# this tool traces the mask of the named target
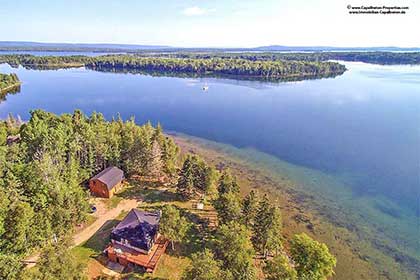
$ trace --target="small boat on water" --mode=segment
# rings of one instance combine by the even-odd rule
[[[203,91],[207,91],[209,88],[209,87],[206,83],[202,88]]]

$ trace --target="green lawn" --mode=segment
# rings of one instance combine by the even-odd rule
[[[113,195],[110,199],[105,199],[103,200],[107,209],[109,210],[114,208],[118,206],[118,205],[123,199],[123,198],[117,195]]]
[[[109,242],[109,236],[111,231],[113,227],[119,223],[118,219],[112,220],[107,222],[89,239],[84,243],[80,245],[73,248],[72,250],[76,257],[83,261],[83,262],[88,263],[91,258],[95,258],[99,256],[106,247]],[[123,213],[119,216],[127,214]]]

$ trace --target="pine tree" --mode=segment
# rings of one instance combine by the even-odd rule
[[[195,184],[200,192],[207,195],[211,196],[215,194],[216,192],[215,183],[217,179],[217,174],[214,168],[212,167],[207,165],[204,160],[198,158],[197,165],[195,169],[196,170],[195,179]]]
[[[217,248],[218,256],[224,263],[224,268],[232,274],[233,279],[242,280],[252,280],[256,279],[256,270],[253,263],[254,251],[250,238],[250,232],[245,226],[235,222],[230,222],[230,223],[222,225],[219,228],[216,235],[215,248]]]
[[[170,182],[174,178],[175,178],[177,166],[177,160],[179,152],[179,148],[171,138],[167,137],[165,137],[162,144],[162,153],[163,167],[163,171],[166,177]]]
[[[184,198],[190,198],[193,196],[195,189],[195,178],[194,161],[193,157],[189,155],[185,160],[182,167],[177,185],[177,192],[181,194]]]
[[[10,253],[16,253],[18,254],[26,252],[27,248],[30,246],[32,237],[33,230],[31,227],[33,220],[34,213],[33,210],[28,203],[24,202],[18,202],[11,206],[7,216],[4,223],[5,231],[2,236],[1,247],[6,251]]]
[[[225,224],[234,221],[239,221],[241,217],[241,203],[240,199],[239,194],[233,192],[224,193],[219,195],[218,199],[213,202],[214,206],[218,214],[218,219],[221,224]]]
[[[245,225],[249,227],[249,226],[253,225],[257,210],[258,204],[258,198],[253,190],[243,199],[242,204],[242,211],[243,221]]]
[[[160,220],[160,230],[163,235],[167,238],[171,240],[172,250],[174,250],[174,242],[179,242],[184,239],[187,232],[190,227],[190,225],[185,217],[183,217],[178,209],[171,205],[166,205],[162,211],[162,216]]]
[[[152,177],[155,179],[160,180],[163,172],[163,167],[162,154],[159,142],[155,139],[152,144],[152,146],[150,156],[151,157],[149,161],[148,160],[147,170],[148,176]]]
[[[266,247],[268,239],[268,234],[271,221],[272,223],[271,207],[267,195],[264,195],[263,199],[259,202],[253,228],[253,232],[252,241],[255,249],[261,252],[266,256]]]
[[[225,193],[232,192],[239,193],[239,186],[236,180],[236,176],[235,178],[228,170],[225,170],[222,174],[220,178],[219,177],[218,190],[219,194],[223,194]]]
[[[272,252],[274,252],[276,256],[281,251],[283,247],[282,242],[283,241],[282,234],[282,222],[281,213],[278,207],[273,206],[270,210],[271,220],[268,230],[267,235],[267,240],[266,247],[267,251]]]

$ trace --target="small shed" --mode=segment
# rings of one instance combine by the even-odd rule
[[[116,167],[112,166],[105,169],[93,177],[89,181],[89,187],[92,194],[96,196],[107,198],[112,198],[113,194],[119,191],[122,187],[122,183],[124,179],[124,172],[120,169]]]

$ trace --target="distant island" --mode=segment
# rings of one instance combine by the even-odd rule
[[[96,70],[113,70],[111,69],[130,70],[165,71],[177,73],[190,73],[204,75],[228,75],[242,77],[268,79],[274,79],[324,77],[340,75],[346,71],[345,66],[335,62],[320,61],[288,60],[278,60],[274,61],[264,60],[253,60],[238,58],[183,58],[177,57],[173,58],[163,57],[149,57],[130,55],[108,55],[95,57],[81,56],[44,56],[22,55],[4,55],[0,57],[0,63],[7,63],[13,66],[22,65],[29,68],[57,68],[80,67],[84,66]]]

